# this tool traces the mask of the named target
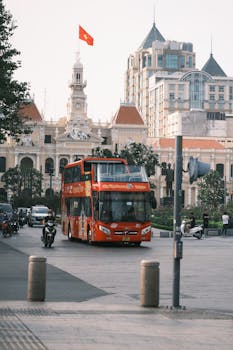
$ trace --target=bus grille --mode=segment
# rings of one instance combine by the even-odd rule
[[[126,231],[115,231],[114,234],[119,235],[136,235],[139,233],[136,231],[130,231],[124,230]]]

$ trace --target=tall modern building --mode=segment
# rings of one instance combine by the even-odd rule
[[[202,69],[203,70],[191,69],[185,73],[177,71],[172,74],[161,72],[155,73],[149,80],[149,95],[150,97],[149,110],[150,119],[154,121],[153,130],[155,137],[170,137],[179,134],[188,136],[223,137],[232,137],[233,131],[232,119],[233,115],[233,78],[227,76],[223,70],[216,61],[211,53],[210,57]]]
[[[162,75],[169,75],[177,71],[185,73],[195,68],[195,55],[192,43],[188,43],[166,40],[159,31],[154,22],[148,34],[136,52],[129,56],[125,78],[125,101],[129,103],[135,103],[135,104],[142,116],[148,128],[148,137],[155,137],[155,123],[154,116],[150,111],[149,86],[149,78],[158,72]]]
[[[195,64],[195,56],[192,43],[188,43],[166,40],[159,31],[154,22],[152,28],[136,52],[129,56],[125,80],[125,102],[134,102],[148,128],[148,137],[170,137],[176,135],[177,133],[190,136],[212,136],[231,137],[233,134],[233,125],[232,119],[233,115],[233,78],[228,76],[214,58],[212,51],[204,67],[200,70],[196,69]],[[200,123],[202,124],[202,128],[199,127]]]

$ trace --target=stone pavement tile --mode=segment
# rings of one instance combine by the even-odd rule
[[[147,315],[111,314],[97,314],[90,312],[89,314],[67,315],[54,318],[47,317],[33,318],[22,317],[23,322],[29,327],[32,333],[39,337],[41,342],[50,350],[69,349],[73,349],[74,343],[76,348],[81,350],[86,349],[90,350],[97,349],[154,349],[156,343],[156,349],[168,349],[172,350],[185,349],[216,349],[232,350],[232,344],[233,340],[232,331],[232,321],[226,320],[193,320],[181,320],[171,319],[157,315]]]
[[[163,350],[192,350],[196,349],[207,350],[232,350],[233,338],[233,314],[229,313],[197,309],[183,310],[172,310],[164,308],[144,308],[137,306],[120,304],[114,305],[106,305],[86,302],[80,303],[32,303],[6,302],[4,307],[9,307],[17,318],[31,333],[35,339],[39,339],[41,344],[49,350],[59,350],[63,349],[70,350],[106,350],[142,349],[150,350],[154,349]],[[4,304],[0,303],[0,309]]]

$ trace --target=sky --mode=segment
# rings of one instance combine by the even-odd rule
[[[232,42],[233,28],[232,20],[233,8],[233,0],[223,0],[219,2],[211,0],[114,0],[3,0],[6,10],[10,11],[16,23],[17,27],[11,40],[13,47],[20,51],[21,68],[17,69],[15,76],[18,81],[30,83],[30,92],[39,110],[47,120],[56,120],[67,115],[67,103],[70,93],[69,85],[72,75],[72,70],[78,50],[84,69],[84,79],[88,82],[85,91],[87,98],[87,113],[89,118],[96,122],[103,122],[110,121],[124,99],[124,79],[128,56],[136,51],[151,29],[154,20],[157,27],[165,39],[192,43],[196,54],[196,68],[201,69],[209,58],[211,50],[216,60],[227,75],[233,78],[233,46]],[[78,30],[80,24],[94,39],[94,46],[90,46],[78,39]]]

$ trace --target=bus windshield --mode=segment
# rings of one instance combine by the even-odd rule
[[[102,182],[148,182],[148,180],[144,166],[140,165],[128,165],[116,163],[98,163],[100,164],[95,164],[95,181]]]
[[[142,223],[150,220],[151,209],[150,200],[150,193],[144,192],[111,192],[103,191],[99,193],[99,200],[97,197],[94,204],[95,212],[95,217],[96,219],[107,223],[112,222],[138,222]]]

